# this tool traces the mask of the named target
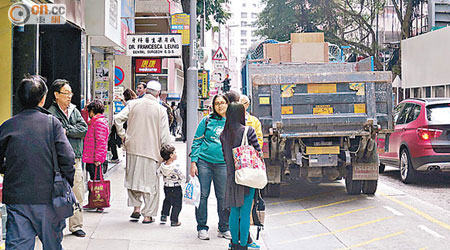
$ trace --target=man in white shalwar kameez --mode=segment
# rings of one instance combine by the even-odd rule
[[[125,187],[128,191],[128,206],[135,208],[130,218],[138,220],[142,214],[144,217],[143,224],[152,223],[155,219],[159,205],[159,179],[156,171],[162,159],[160,156],[160,149],[165,145],[170,144],[170,134],[168,124],[168,119],[166,109],[161,105],[157,99],[161,89],[160,83],[156,81],[151,81],[147,83],[146,95],[129,103],[121,112],[114,117],[114,122],[119,136],[123,139],[126,150],[126,164]],[[127,131],[124,130],[123,125],[127,121]],[[145,203],[141,211],[142,200]]]

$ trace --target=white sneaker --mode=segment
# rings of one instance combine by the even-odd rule
[[[202,240],[208,240],[210,239],[208,233],[208,231],[206,230],[199,230],[198,233],[198,238]]]
[[[221,238],[225,238],[226,239],[231,240],[232,238],[230,231],[221,232],[219,231],[217,235],[217,237]]]

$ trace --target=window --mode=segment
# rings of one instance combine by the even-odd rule
[[[246,37],[247,35],[247,31],[245,30],[241,30],[241,36]]]
[[[247,12],[241,12],[241,18],[247,18],[248,15]]]
[[[257,39],[252,39],[251,42],[253,44],[257,43]]]
[[[430,124],[449,124],[450,120],[450,104],[446,103],[445,104],[431,105],[427,106],[426,108],[427,120],[430,121]]]
[[[394,119],[394,123],[395,121],[396,123],[399,116],[400,112],[404,106],[404,103],[397,105],[394,110],[393,115]]]
[[[246,7],[246,3],[244,3],[243,2],[242,7]]]
[[[241,39],[241,45],[247,45],[247,39]]]
[[[241,48],[241,54],[244,54],[245,55],[247,51],[247,49],[245,48]]]
[[[258,16],[258,14],[256,13],[252,13],[251,16],[251,18],[256,19]]]
[[[413,108],[414,106],[414,104],[408,103],[407,102],[401,113],[396,124],[398,125],[405,124],[405,123],[407,119],[409,114]]]
[[[253,7],[257,7],[257,3],[256,5],[254,2]]]
[[[418,117],[420,113],[421,109],[421,106],[415,104],[412,110],[408,116],[406,120],[406,124],[411,123],[409,122],[415,121]]]
[[[241,26],[247,26],[247,22],[245,21],[241,21]]]

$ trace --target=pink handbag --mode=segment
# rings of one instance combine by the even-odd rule
[[[235,182],[241,185],[254,188],[261,189],[265,187],[267,183],[267,179],[266,168],[263,160],[259,157],[259,152],[255,150],[253,146],[248,145],[248,137],[247,139],[248,126],[246,126],[244,130],[241,146],[232,149],[235,166]]]
[[[95,167],[95,175],[93,176],[97,176],[97,171],[100,167],[100,180],[90,180],[88,183],[89,194],[88,199],[88,204],[83,208],[103,208],[110,207],[110,181],[108,180],[104,180],[103,178],[102,165]]]

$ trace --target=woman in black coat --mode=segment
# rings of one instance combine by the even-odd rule
[[[245,110],[242,104],[233,103],[228,106],[226,115],[227,119],[226,120],[225,126],[220,138],[222,144],[222,148],[227,167],[227,177],[225,199],[225,206],[231,208],[229,220],[230,231],[232,236],[232,249],[247,249],[247,241],[249,233],[250,223],[250,215],[255,189],[240,185],[235,183],[235,166],[233,156],[232,149],[240,146],[241,144],[245,128]],[[255,131],[252,127],[248,127],[247,137],[249,144],[253,146],[257,151],[261,151]]]

